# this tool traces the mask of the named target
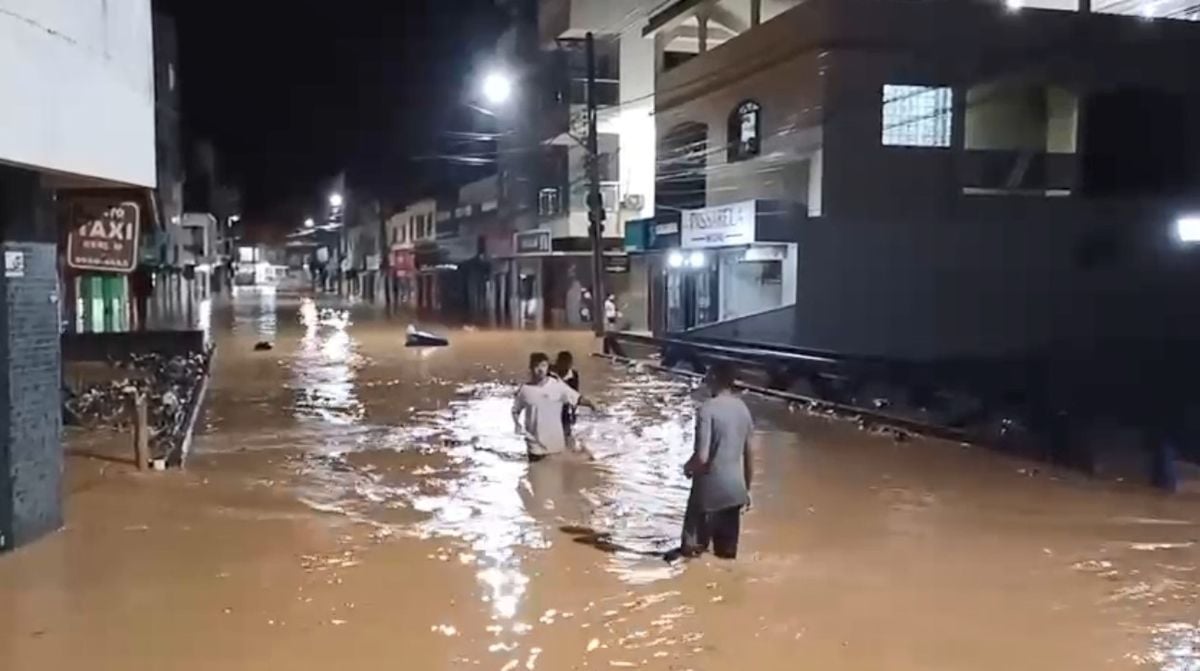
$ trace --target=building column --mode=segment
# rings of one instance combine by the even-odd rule
[[[665,68],[666,40],[664,34],[660,31],[654,35],[654,57],[655,71],[656,75],[663,73]]]
[[[0,389],[0,551],[7,551],[35,540],[62,526],[61,486],[63,463],[61,439],[61,364],[58,310],[57,236],[51,196],[41,188],[38,173],[0,165],[0,230],[3,234],[5,273],[0,278]]]
[[[762,0],[750,0],[750,25],[752,28],[761,24],[761,20]]]
[[[698,52],[702,54],[707,51],[709,12],[707,9],[697,12],[696,16],[698,27],[697,35],[698,41]]]

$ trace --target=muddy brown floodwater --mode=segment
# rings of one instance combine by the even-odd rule
[[[577,334],[452,331],[448,349],[404,349],[402,323],[297,297],[245,292],[210,316],[218,352],[207,414],[186,471],[139,475],[125,465],[75,457],[69,462],[66,529],[0,560],[0,668],[13,671],[76,669],[494,669],[499,671],[589,669],[783,669],[935,671],[1042,669],[1200,670],[1200,501],[1074,477],[984,451],[931,441],[893,442],[840,422],[791,412],[775,402],[752,400],[762,440],[753,510],[747,514],[742,559],[669,566],[656,556],[674,544],[688,486],[679,469],[689,452],[695,393],[687,383],[590,359],[591,337]],[[526,464],[509,416],[510,398],[530,350],[574,350],[586,392],[607,407],[603,416],[583,414],[578,430],[597,460]],[[254,352],[255,341],[273,340],[273,351]]]

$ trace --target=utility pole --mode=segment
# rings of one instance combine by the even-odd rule
[[[588,127],[586,164],[588,180],[588,194],[587,198],[589,225],[589,235],[592,246],[592,305],[593,329],[596,336],[601,337],[605,332],[605,322],[604,307],[606,296],[604,285],[603,252],[603,224],[605,217],[605,212],[600,189],[596,83],[596,65],[594,39],[593,33],[587,32],[586,37],[587,80],[586,86],[587,122]]]

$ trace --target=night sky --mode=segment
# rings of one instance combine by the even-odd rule
[[[220,153],[223,171],[242,188],[246,218],[279,227],[315,206],[320,182],[345,168],[351,180],[395,201],[465,177],[454,166],[413,159],[435,153],[440,132],[471,124],[470,113],[459,104],[465,88],[492,51],[503,20],[491,0],[336,0],[165,0],[156,4],[175,17],[179,26],[185,133],[212,139]]]

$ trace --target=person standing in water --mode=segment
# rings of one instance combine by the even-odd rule
[[[530,462],[540,461],[549,455],[561,453],[566,449],[566,434],[563,421],[564,411],[580,405],[596,410],[595,404],[583,397],[566,383],[550,375],[550,359],[545,353],[538,352],[531,354],[529,364],[530,378],[517,392],[512,411],[513,420],[517,432],[525,436]]]
[[[578,393],[580,392],[580,380],[578,372],[573,368],[573,355],[568,351],[560,351],[557,355],[550,374]],[[569,443],[572,436],[572,430],[577,417],[576,407],[565,404],[562,410],[562,423],[565,436]]]
[[[712,548],[714,555],[725,560],[737,557],[741,514],[750,504],[749,493],[753,478],[752,454],[753,418],[747,406],[733,391],[734,376],[732,367],[726,363],[717,363],[711,367],[704,380],[712,396],[701,405],[697,413],[693,455],[684,467],[684,472],[692,481],[683,527],[681,548],[667,555],[668,560],[684,557],[697,557]]]

